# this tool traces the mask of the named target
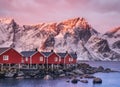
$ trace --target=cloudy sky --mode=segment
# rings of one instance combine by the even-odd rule
[[[120,0],[0,0],[0,18],[5,17],[10,17],[15,19],[17,23],[21,24],[35,24],[43,22],[48,22],[46,23],[53,22],[58,22],[71,18],[80,17],[84,17],[92,26],[94,28],[98,31],[103,33],[115,27],[116,27],[120,26]]]

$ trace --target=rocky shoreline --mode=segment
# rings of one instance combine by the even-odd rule
[[[85,79],[83,81],[83,78],[91,79],[93,79],[93,83],[102,83],[102,80],[99,78],[93,76],[92,74],[100,72],[106,73],[113,72],[117,72],[115,71],[114,71],[109,68],[105,68],[101,66],[97,67],[93,67],[88,64],[84,63],[79,63],[75,66],[72,66],[66,69],[62,69],[62,68],[52,70],[52,69],[47,70],[45,69],[28,70],[21,70],[23,69],[19,70],[14,69],[8,70],[0,71],[0,79],[9,78],[21,79],[36,78],[48,80],[49,79],[64,78],[68,78],[72,79],[65,82],[69,82],[76,83],[79,81],[84,83],[88,83],[89,82]],[[80,77],[80,79],[78,79],[75,77]]]

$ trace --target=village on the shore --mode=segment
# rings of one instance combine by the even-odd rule
[[[65,77],[68,78],[72,78],[72,82],[75,83],[76,83],[79,81],[83,82],[84,83],[88,83],[88,81],[86,80],[82,80],[82,78],[94,78],[95,83],[102,83],[102,80],[91,75],[97,72],[111,72],[112,70],[108,68],[105,69],[101,66],[97,67],[93,67],[87,64],[83,63],[78,63],[77,60],[77,54],[75,53],[67,53],[69,52],[61,53],[57,53],[52,50],[49,52],[39,52],[37,49],[33,51],[23,51],[20,53],[15,50],[15,49],[8,47],[3,47],[5,48],[0,48],[0,79],[7,78],[23,79],[24,78],[33,78],[48,79],[61,78]],[[75,78],[79,76],[80,76],[80,79],[77,79]],[[68,80],[67,82],[69,82]]]

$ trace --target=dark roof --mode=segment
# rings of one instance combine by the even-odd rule
[[[2,47],[4,48],[0,48],[0,54],[4,52],[10,48],[8,47]]]
[[[77,58],[77,54],[73,53],[70,53],[70,54],[73,58]]]
[[[56,53],[63,58],[66,56],[66,53]]]
[[[21,54],[25,57],[29,57],[33,55],[33,54],[37,52],[38,51],[22,51]]]
[[[53,52],[40,52],[46,56],[48,56]]]

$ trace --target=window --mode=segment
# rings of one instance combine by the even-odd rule
[[[3,58],[3,60],[9,60],[9,56],[8,55],[4,55]]]
[[[69,58],[69,63],[71,60],[71,58]]]
[[[26,61],[28,61],[28,58],[26,56]]]
[[[59,58],[59,62],[61,62],[61,58]]]
[[[71,58],[71,61],[73,61],[73,58]]]
[[[43,57],[41,55],[40,60],[41,61],[43,61]]]
[[[58,61],[58,57],[55,57],[55,62],[57,62]]]

